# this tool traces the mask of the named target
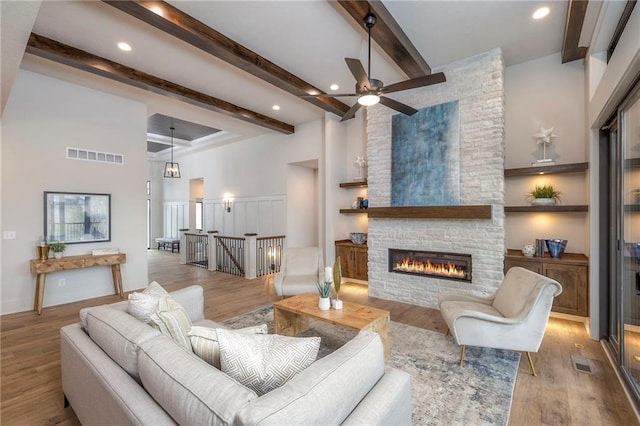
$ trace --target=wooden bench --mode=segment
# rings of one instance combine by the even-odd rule
[[[159,251],[162,247],[163,250],[168,250],[170,249],[172,253],[175,251],[179,253],[180,245],[180,240],[178,239],[166,238],[156,238],[156,242],[158,245],[158,249]]]

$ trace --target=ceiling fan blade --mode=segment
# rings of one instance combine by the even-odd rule
[[[389,93],[415,88],[422,87],[445,82],[446,80],[444,73],[441,72],[434,74],[432,74],[392,84],[381,89],[382,93]]]
[[[298,97],[305,98],[323,98],[338,97],[342,97],[359,96],[358,94],[352,93],[346,93],[342,94],[329,94],[309,95],[301,95]]]
[[[364,68],[362,64],[358,59],[350,58],[345,58],[345,61],[356,80],[358,88],[370,88],[369,79]]]
[[[387,97],[381,96],[380,99],[380,103],[388,107],[407,115],[412,115],[418,112],[417,110],[409,106]]]
[[[356,102],[344,115],[340,121],[341,122],[348,120],[354,117],[357,111],[360,109],[361,105],[360,103]]]

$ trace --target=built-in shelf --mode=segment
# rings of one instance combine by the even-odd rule
[[[588,205],[551,205],[549,206],[505,206],[504,211],[506,212],[515,213],[522,212],[520,213],[529,212],[588,212]]]
[[[339,184],[340,188],[364,188],[368,186],[366,179],[365,181],[363,181],[343,182]]]
[[[367,213],[367,209],[340,209],[340,213],[345,214],[366,213]]]
[[[413,206],[405,207],[371,207],[367,208],[368,218],[375,218],[392,219],[396,218],[425,219],[492,219],[492,205],[462,205],[460,206],[425,206],[417,207]]]
[[[521,168],[507,169],[504,170],[504,177],[525,176],[553,173],[555,174],[560,173],[567,173],[582,172],[588,169],[588,165],[587,161],[582,163],[572,163],[568,164]]]
[[[624,167],[627,169],[633,169],[640,168],[640,158],[629,158],[624,160]]]

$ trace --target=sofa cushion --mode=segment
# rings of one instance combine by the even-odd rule
[[[159,336],[141,344],[139,359],[140,376],[145,389],[171,416],[179,424],[186,425],[197,424],[202,425],[225,424],[234,424],[235,415],[239,409],[257,397],[254,392],[239,384],[220,371],[206,363],[166,336]]]
[[[297,419],[313,419],[313,425],[341,424],[383,376],[385,371],[383,348],[379,335],[369,331],[361,331],[357,336],[332,353],[318,360],[280,387],[264,395],[253,401],[239,411],[236,419],[237,425],[278,425],[295,423]]]
[[[151,283],[141,292],[134,292],[128,296],[128,301],[127,312],[131,315],[143,322],[147,323],[151,322],[150,316],[157,311],[160,298],[169,294],[162,286],[155,281]]]
[[[191,344],[193,352],[202,359],[208,363],[219,369],[221,368],[220,363],[220,353],[217,328],[213,328],[193,325],[188,334]],[[268,334],[268,328],[266,324],[261,324],[263,325],[244,328],[235,331],[251,334]]]
[[[320,342],[320,337],[301,338],[273,335],[254,335],[231,330],[219,329],[217,331],[220,347],[220,362],[222,371],[242,384],[253,390],[260,396],[281,386],[316,360]]]
[[[192,350],[191,344],[188,335],[188,333],[192,326],[191,320],[185,309],[177,302],[169,296],[160,296],[158,304],[158,308],[156,312],[150,315],[151,322],[157,326],[162,334],[170,337],[190,351]]]
[[[158,331],[139,321],[123,311],[107,306],[93,308],[87,312],[87,329],[90,337],[103,351],[136,380],[140,381],[137,358],[140,344],[160,335]]]

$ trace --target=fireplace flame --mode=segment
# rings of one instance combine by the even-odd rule
[[[449,262],[446,264],[441,263],[439,264],[433,264],[428,260],[425,262],[421,262],[413,261],[408,258],[406,258],[401,261],[396,263],[394,270],[405,272],[427,274],[446,276],[448,277],[465,278],[466,272],[455,265]]]

